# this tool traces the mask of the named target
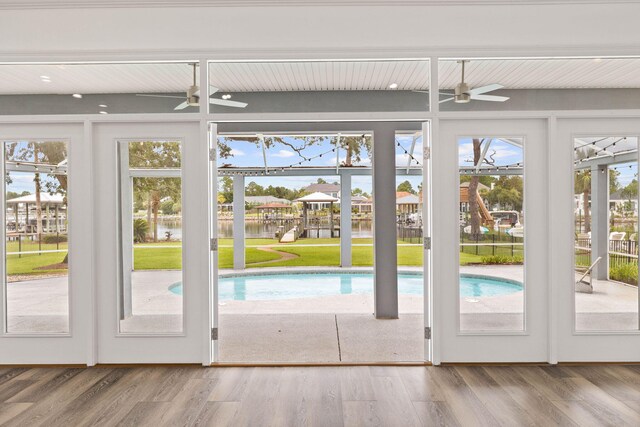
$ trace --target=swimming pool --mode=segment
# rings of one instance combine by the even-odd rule
[[[274,300],[312,297],[371,293],[373,288],[373,275],[365,273],[302,273],[300,274],[283,274],[243,275],[228,277],[220,277],[219,282],[219,300]],[[488,276],[462,274],[460,282],[460,289],[461,297],[482,297],[506,295],[521,291],[523,288],[520,282]],[[423,279],[421,274],[398,274],[398,281],[399,294],[407,295],[423,295]],[[182,295],[182,282],[177,282],[169,287],[170,291],[178,295]]]

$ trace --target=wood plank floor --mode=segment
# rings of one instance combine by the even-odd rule
[[[253,368],[152,367],[38,368],[0,367],[0,425],[13,426],[277,426],[420,426],[535,426],[567,425],[574,426],[640,426],[640,365],[604,365],[551,367],[529,366],[382,367],[378,366],[332,367],[275,367]]]

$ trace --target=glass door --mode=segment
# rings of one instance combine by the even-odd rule
[[[202,301],[208,293],[208,270],[207,253],[200,249],[206,246],[208,223],[206,205],[200,201],[208,195],[201,184],[206,181],[208,168],[206,143],[200,140],[199,123],[144,123],[140,124],[97,124],[96,155],[100,160],[97,170],[97,193],[102,195],[97,202],[98,240],[101,262],[98,274],[99,322],[99,363],[117,363],[124,360],[145,363],[191,363],[203,361],[201,334],[207,323]]]
[[[81,251],[83,235],[91,234],[91,207],[90,188],[83,183],[89,182],[90,166],[89,151],[82,145],[83,125],[29,125],[3,125],[0,133],[1,167],[3,179],[2,216],[3,230],[2,261],[0,265],[1,284],[0,301],[0,349],[0,363],[91,363],[86,344],[88,328],[82,320],[90,311],[90,290],[91,276],[91,253]]]
[[[640,330],[638,280],[638,151],[640,132],[637,119],[561,120],[558,125],[557,144],[553,149],[555,155],[551,157],[550,171],[557,186],[551,196],[554,216],[558,218],[551,226],[556,240],[552,248],[552,275],[554,283],[557,317],[554,321],[558,326],[556,361],[640,361]]]
[[[547,360],[547,278],[545,274],[547,255],[545,236],[547,232],[546,199],[546,122],[534,120],[475,120],[467,121],[445,120],[440,122],[440,133],[434,144],[433,183],[433,203],[437,208],[433,227],[439,232],[434,235],[434,322],[440,339],[436,341],[435,362],[539,362]]]

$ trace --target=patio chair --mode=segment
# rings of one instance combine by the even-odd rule
[[[614,241],[621,241],[625,240],[626,234],[626,232],[611,232],[609,236],[609,240]]]
[[[592,279],[592,275],[591,274],[593,269],[602,259],[602,257],[598,257],[588,268],[576,283],[575,286],[575,291],[583,293],[593,293]],[[589,275],[588,281],[584,279]]]

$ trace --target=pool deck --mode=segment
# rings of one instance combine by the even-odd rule
[[[399,295],[400,319],[378,320],[373,317],[373,296],[369,294],[354,294],[265,301],[220,301],[220,360],[226,362],[351,362],[424,361],[423,318],[423,297],[415,295]],[[8,283],[8,329],[12,332],[63,332],[67,330],[67,277],[47,278]],[[177,331],[181,324],[182,298],[167,290],[170,285],[181,280],[181,271],[146,271],[133,273],[133,316],[123,321],[120,326],[124,332]],[[576,293],[576,325],[579,330],[638,330],[638,294],[636,288],[611,281],[594,281],[594,294]],[[523,292],[503,296],[462,298],[460,302],[462,328],[468,330],[514,330],[522,326]],[[465,266],[460,268],[462,274],[476,274],[522,280],[522,266]],[[263,271],[274,272],[309,272],[308,268],[289,268],[250,269],[239,272],[226,269],[220,273],[259,274]],[[313,268],[324,273],[344,271],[339,268]],[[420,272],[420,268],[402,268],[400,272]],[[352,272],[368,272],[371,268],[352,268]]]

